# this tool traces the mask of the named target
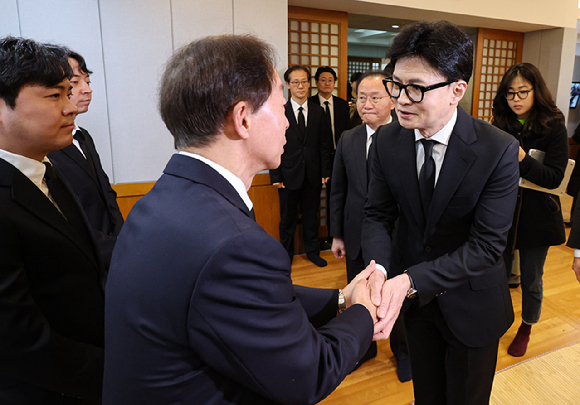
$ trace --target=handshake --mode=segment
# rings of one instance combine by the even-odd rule
[[[382,271],[376,268],[376,262],[372,260],[367,268],[357,275],[343,290],[346,301],[347,308],[355,304],[360,304],[366,307],[373,319],[374,323],[374,333],[373,340],[384,340],[388,338],[394,324],[397,319],[408,289],[411,287],[409,276],[405,274],[400,275],[388,280]]]

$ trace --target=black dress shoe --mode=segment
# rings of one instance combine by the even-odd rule
[[[327,261],[323,259],[317,254],[311,253],[313,254],[307,254],[307,258],[317,266],[319,267],[323,267],[327,266]]]
[[[412,373],[410,360],[407,358],[403,358],[405,359],[396,359],[397,367],[397,372],[398,378],[400,382],[406,382],[412,380]]]

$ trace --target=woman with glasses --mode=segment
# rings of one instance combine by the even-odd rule
[[[557,108],[540,72],[533,64],[521,63],[510,68],[502,79],[493,102],[493,125],[513,135],[520,142],[519,157],[520,177],[546,189],[557,188],[562,181],[568,159],[568,140],[564,117],[561,111]],[[509,355],[519,357],[526,353],[532,326],[539,321],[543,294],[542,280],[544,263],[550,246],[558,245],[565,242],[565,233],[560,201],[556,195],[520,187],[513,225],[508,236],[508,242],[504,257],[509,278],[511,274],[514,250],[519,250],[522,294],[522,323],[508,350]],[[532,148],[542,152],[543,159],[534,158],[528,153]]]

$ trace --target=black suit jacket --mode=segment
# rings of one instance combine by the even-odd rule
[[[92,168],[89,160],[84,157],[76,146],[72,144],[60,150],[50,152],[47,156],[63,176],[71,189],[78,199],[89,221],[104,264],[108,268],[115,243],[124,221],[116,200],[117,195],[110,185],[108,177],[102,167],[100,159],[91,136],[85,129],[79,128],[80,133],[84,140],[83,149],[93,163]]]
[[[374,259],[388,269],[389,277],[408,270],[419,293],[413,304],[421,306],[436,298],[448,327],[462,343],[470,347],[482,347],[498,339],[510,326],[514,317],[502,257],[515,206],[519,175],[518,162],[518,143],[514,138],[484,122],[473,118],[458,107],[457,121],[451,135],[428,215],[424,217],[418,183],[414,132],[395,123],[381,128],[373,146],[370,183],[363,227],[363,256],[367,262]],[[391,243],[391,232],[398,217],[397,234]]]
[[[333,184],[331,195],[330,214],[331,236],[341,237],[344,241],[347,255],[354,260],[358,256],[361,246],[361,240],[362,222],[364,218],[364,209],[367,191],[367,160],[366,152],[367,134],[366,125],[362,124],[343,133],[337,147],[334,162],[332,178]]]
[[[231,404],[316,403],[326,397],[352,369],[368,348],[373,334],[372,319],[362,305],[355,305],[336,317],[337,291],[292,287],[290,262],[285,249],[250,217],[247,207],[230,183],[204,162],[178,154],[173,156],[153,189],[136,203],[128,217],[116,246],[107,286],[106,311],[106,353],[104,387],[104,404],[164,404],[168,403]]]
[[[286,188],[290,190],[296,190],[300,188],[306,175],[312,185],[321,184],[322,177],[331,177],[331,158],[333,149],[331,128],[324,111],[318,104],[308,101],[308,114],[306,126],[306,136],[301,135],[290,99],[285,106],[285,113],[289,123],[289,127],[286,132],[286,143],[279,168],[270,170],[271,183],[283,182]]]
[[[332,96],[333,100],[333,104],[334,134],[334,141],[333,145],[338,145],[339,140],[343,132],[347,130],[352,128],[350,121],[350,108],[348,104],[345,100],[341,98],[336,96]],[[321,106],[324,110],[326,105],[320,103],[320,99],[318,94],[310,97],[309,100]]]
[[[1,263],[0,296],[0,404],[68,404],[73,399],[69,397],[100,398],[101,394],[104,353],[104,271],[96,254],[96,247],[80,236],[44,194],[23,174],[12,165],[0,158],[0,259]]]

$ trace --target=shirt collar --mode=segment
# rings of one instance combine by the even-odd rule
[[[367,139],[370,139],[371,135],[375,133],[376,131],[372,129],[369,125],[365,124],[366,129],[367,133]],[[392,116],[389,116],[389,121],[382,125],[386,125],[391,123],[392,121]]]
[[[439,143],[444,145],[448,145],[450,137],[452,133],[454,127],[457,120],[457,110],[456,108],[451,118],[445,126],[435,134],[429,138]],[[415,129],[414,132],[415,136],[415,140],[418,141],[424,138],[418,129]]]
[[[291,104],[294,112],[297,114],[298,112],[299,107],[301,107],[305,110],[303,111],[306,112],[308,111],[307,104],[308,106],[308,99],[301,105],[296,102],[292,97],[291,100]]]
[[[236,176],[231,172],[220,165],[200,155],[192,153],[185,151],[179,151],[179,155],[180,154],[199,160],[213,168],[215,170],[227,180],[237,192],[249,210],[251,211],[253,207],[253,204],[248,194],[243,181]]]
[[[333,96],[331,95],[328,100],[323,97],[320,93],[318,93],[318,97],[320,102],[320,105],[324,107],[325,106],[325,102],[328,102],[329,104],[329,105],[333,106]]]
[[[44,164],[36,160],[0,149],[0,157],[15,167],[27,177],[35,184],[40,187],[42,183],[45,174],[46,168]],[[50,162],[45,156],[42,162]]]

